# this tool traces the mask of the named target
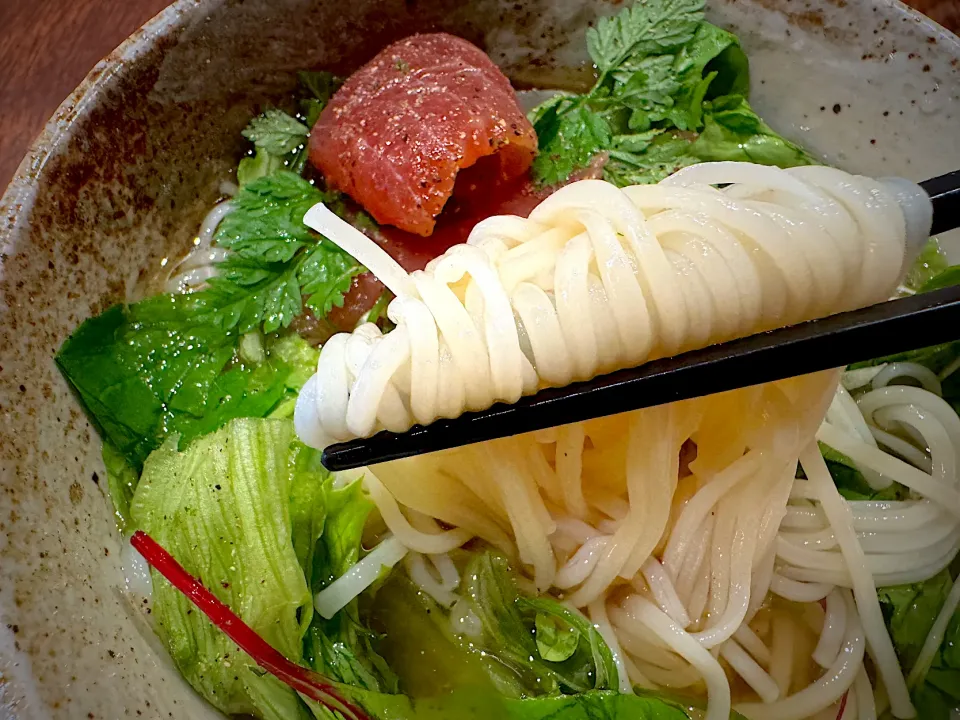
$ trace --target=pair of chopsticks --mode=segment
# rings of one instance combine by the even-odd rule
[[[730,341],[600,376],[560,388],[546,389],[511,404],[499,403],[484,411],[467,413],[453,420],[439,420],[427,426],[415,426],[404,433],[380,432],[375,436],[327,446],[321,462],[331,471],[343,470],[523,433],[796,376],[960,339],[960,286],[953,286]],[[960,170],[920,183],[934,203],[932,235],[960,227]]]

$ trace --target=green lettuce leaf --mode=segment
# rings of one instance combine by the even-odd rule
[[[122,532],[127,530],[130,525],[130,505],[139,481],[139,474],[126,458],[109,440],[103,442],[102,451],[102,458],[106,471],[108,493],[113,503],[118,527]]]
[[[360,620],[359,601],[355,599],[328,620],[318,614],[314,616],[304,639],[304,652],[307,662],[317,671],[341,682],[375,691],[397,692],[397,678],[375,648],[379,638]],[[328,477],[322,486],[327,514],[326,528],[314,555],[310,576],[311,592],[315,594],[342,575],[359,560],[363,530],[368,517],[374,506],[363,492],[360,479],[340,489],[334,487],[332,478]]]
[[[158,296],[128,306],[118,305],[83,323],[61,348],[55,360],[106,441],[137,473],[146,458],[170,433],[178,433],[184,445],[201,435],[212,432],[234,417],[264,417],[286,400],[293,399],[308,375],[301,366],[296,370],[280,355],[274,357],[269,348],[263,363],[238,362],[238,335],[221,312],[211,306],[204,292],[190,295]],[[317,353],[298,338],[283,341],[284,353],[294,346],[299,348],[301,363],[307,355],[317,358]],[[118,493],[115,503],[119,509],[124,501]]]
[[[888,628],[902,666],[908,672],[913,666],[952,585],[949,570],[945,570],[925,582],[884,588],[877,592]]]
[[[815,160],[801,148],[776,134],[751,108],[744,97],[739,95],[729,95],[704,104],[704,129],[691,147],[691,154],[701,161],[738,161],[777,166],[782,168],[812,164]]]
[[[489,720],[494,717],[503,720],[689,720],[689,716],[682,705],[669,700],[641,694],[629,695],[613,691],[590,691],[577,695],[514,699],[500,698],[490,693],[473,690],[456,692],[439,697],[414,699],[401,695],[387,695],[363,692],[350,688],[341,688],[349,698],[359,705],[375,720]],[[337,717],[328,710],[308,700],[308,705],[318,720],[333,720]]]
[[[950,570],[946,569],[925,582],[881,589],[878,594],[886,623],[902,666],[907,673],[911,670],[954,582]],[[912,688],[912,697],[920,718],[924,720],[952,720],[960,710],[960,612],[955,612],[949,623],[940,646],[931,663],[918,684]]]
[[[936,238],[931,238],[926,244],[902,284],[910,290],[919,291],[925,291],[936,288],[925,288],[929,283],[943,274],[948,268],[948,262]],[[956,283],[956,281],[937,286],[942,287]]]
[[[134,525],[150,534],[188,570],[278,651],[297,663],[302,658],[302,640],[312,614],[312,599],[292,537],[295,530],[312,538],[323,511],[323,494],[308,491],[304,454],[314,452],[297,443],[291,421],[238,418],[219,431],[199,439],[181,453],[173,436],[147,459],[131,508]],[[181,673],[202,696],[227,715],[248,714],[266,720],[285,720],[307,716],[296,693],[263,671],[157,572],[153,572],[153,615],[156,631]],[[296,516],[290,513],[294,498],[298,505]]]
[[[290,469],[289,513],[291,526],[291,540],[297,560],[307,581],[312,574],[318,542],[324,532],[328,512],[324,482],[329,473],[320,462],[320,453],[295,441],[291,447],[288,465]]]
[[[494,682],[504,694],[518,696],[561,693],[570,694],[618,687],[618,672],[611,651],[590,621],[581,614],[548,597],[528,597],[519,593],[504,558],[492,552],[483,552],[472,557],[464,574],[464,596],[471,599],[471,608],[483,625],[483,640],[471,638],[470,647],[472,651],[482,651],[497,661],[486,665]],[[571,629],[576,633],[576,647],[561,660],[550,659],[542,654],[540,645],[544,639],[536,631],[538,615],[542,627],[548,623]],[[553,658],[553,646],[549,643],[545,648]]]

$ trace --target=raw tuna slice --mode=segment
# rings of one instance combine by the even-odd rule
[[[458,172],[469,167],[470,186],[488,186],[517,178],[527,171],[536,152],[537,142],[534,130],[522,112],[509,81],[479,48],[460,38],[441,33],[411,36],[388,47],[349,78],[324,110],[310,134],[310,159],[332,186],[348,193],[381,224],[391,225],[424,237],[432,234],[436,217],[453,194]],[[457,196],[463,192],[457,182]]]

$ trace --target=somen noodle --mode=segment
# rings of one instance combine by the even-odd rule
[[[749,718],[811,718],[845,698],[849,712],[868,713],[874,701],[863,661],[868,652],[896,717],[910,717],[915,712],[878,604],[876,587],[925,579],[950,563],[960,546],[960,492],[956,486],[960,420],[941,398],[936,376],[908,364],[894,364],[847,379],[855,398],[830,371],[368,468],[364,481],[395,541],[417,552],[405,560],[412,581],[444,607],[459,606],[457,578],[439,574],[445,553],[475,537],[492,544],[525,570],[539,592],[554,592],[597,624],[631,683],[649,688],[703,688],[710,720],[728,717],[732,704]],[[916,223],[888,185],[823,167],[779,169],[722,162],[693,166],[657,185],[617,188],[599,181],[579,181],[558,191],[525,218],[495,217],[479,223],[468,241],[408,276],[374,245],[319,206],[306,220],[367,265],[397,296],[388,311],[397,328],[385,336],[372,324],[330,339],[298,402],[296,419],[299,436],[313,445],[424,423],[682,350],[883,300],[891,294],[908,262]],[[877,489],[898,482],[910,490],[909,500],[849,503],[838,494],[816,443],[817,438],[850,458]],[[753,690],[755,700],[738,702],[733,678]],[[891,384],[900,378],[918,382],[922,388]],[[441,522],[416,528],[412,517]]]

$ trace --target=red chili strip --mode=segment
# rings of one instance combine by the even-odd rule
[[[849,690],[843,694],[840,700],[839,708],[838,713],[836,720],[842,720],[848,700]]]
[[[348,720],[369,720],[365,712],[340,696],[327,678],[311,670],[302,667],[290,661],[270,645],[189,573],[161,546],[143,531],[136,531],[130,539],[131,544],[144,558],[153,567],[176,588],[185,595],[221,630],[260,666],[301,694],[331,709],[339,712]]]

